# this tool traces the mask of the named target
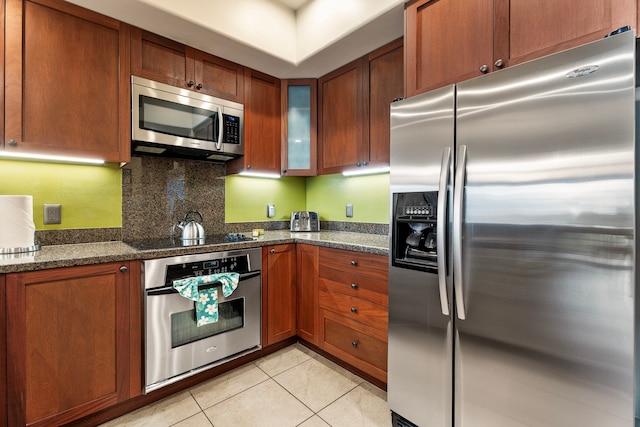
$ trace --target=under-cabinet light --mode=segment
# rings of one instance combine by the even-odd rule
[[[64,156],[37,154],[7,152],[0,152],[0,158],[9,158],[21,160],[36,160],[52,162],[71,163],[101,165],[105,163],[105,160],[88,158]]]
[[[239,173],[239,175],[247,177],[263,178],[276,179],[280,179],[281,177],[280,175],[273,173],[266,173],[256,172],[244,171]]]
[[[356,176],[388,173],[391,169],[388,167],[370,168],[366,167],[364,168],[356,169],[352,170],[344,171],[342,176]]]

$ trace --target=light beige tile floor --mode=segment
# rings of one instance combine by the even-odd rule
[[[126,426],[183,427],[293,427],[297,426],[304,427],[391,427],[391,419],[385,392],[303,346],[295,344],[201,384],[102,425],[102,427]]]

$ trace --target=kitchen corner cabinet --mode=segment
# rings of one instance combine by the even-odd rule
[[[319,330],[320,348],[370,375],[383,383],[387,383],[388,281],[388,258],[383,256],[328,248],[319,248],[319,273],[318,298],[320,325]]]
[[[131,71],[134,75],[174,86],[241,103],[244,101],[244,67],[240,65],[209,54],[152,33],[134,27],[131,31]]]
[[[130,298],[129,263],[125,262],[8,274],[6,278],[6,316],[12,322],[7,331],[7,374],[8,426],[61,425],[111,406],[139,393],[139,389],[130,394]]]
[[[279,79],[245,67],[244,132],[245,155],[226,162],[226,173],[231,174],[246,171],[251,172],[280,174],[281,156],[281,125],[280,121],[281,103],[281,83]]]
[[[406,80],[406,95],[411,96],[486,73],[600,39],[610,32],[625,25],[637,26],[637,0],[478,0],[471,2],[462,2],[454,0],[414,0],[405,6]]]
[[[289,176],[317,176],[317,79],[294,79],[282,81],[281,97],[282,101],[282,140],[281,144],[282,148],[281,157],[282,161],[281,170],[282,175]]]
[[[382,47],[368,55],[350,63],[318,79],[318,167],[321,174],[339,173],[348,170],[389,164],[389,106],[394,99],[403,96],[403,40],[399,39]]]
[[[295,244],[287,244],[263,247],[263,263],[266,267],[263,280],[267,283],[266,289],[267,309],[267,341],[265,346],[273,344],[296,335],[296,253]]]
[[[318,315],[318,247],[313,245],[297,244],[297,255],[297,335],[302,339],[314,345],[319,346]]]
[[[130,126],[129,39],[130,27],[126,24],[60,0],[5,0],[5,107],[4,149],[11,152],[65,155],[99,158],[111,162],[127,162],[130,156]]]

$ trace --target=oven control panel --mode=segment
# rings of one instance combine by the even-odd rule
[[[186,263],[166,265],[165,285],[169,286],[176,280],[189,277],[232,272],[242,273],[250,270],[248,255],[242,255],[223,258],[206,260]]]

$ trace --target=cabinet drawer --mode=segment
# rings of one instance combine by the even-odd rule
[[[324,289],[319,289],[319,306],[324,309],[337,313],[347,318],[373,327],[386,332],[387,328],[388,311],[385,307],[360,298],[353,297],[345,294],[334,292],[329,292]]]
[[[384,256],[358,252],[327,248],[322,247],[319,251],[319,265],[326,266],[340,271],[356,273],[386,281],[388,280],[388,258]]]
[[[387,370],[387,342],[370,335],[349,325],[337,318],[325,317],[323,318],[324,338],[324,343],[367,363],[383,371]]]
[[[374,278],[368,276],[355,273],[347,273],[324,266],[320,266],[319,270],[320,284],[320,288],[332,292],[338,292],[359,298],[365,299],[377,304],[388,306],[388,281]]]

